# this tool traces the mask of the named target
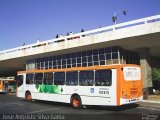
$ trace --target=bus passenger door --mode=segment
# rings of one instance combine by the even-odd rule
[[[18,85],[17,88],[17,97],[24,97],[24,84],[23,86],[24,80],[23,82],[24,78],[24,75],[22,74],[23,75],[18,75],[17,78]]]

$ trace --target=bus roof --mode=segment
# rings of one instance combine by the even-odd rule
[[[14,81],[15,79],[15,77],[0,77],[0,80],[3,81]]]
[[[0,81],[17,81],[15,79],[11,80],[12,79],[0,79]]]
[[[76,71],[87,70],[91,70],[106,69],[111,69],[123,67],[127,66],[131,66],[140,67],[139,65],[131,64],[116,64],[112,65],[105,65],[101,66],[103,65],[99,66],[95,66],[83,67],[75,67],[69,68],[55,69],[38,69],[23,71],[18,71],[18,74],[29,73],[33,73],[48,72],[62,72],[66,71],[64,72],[69,71]]]

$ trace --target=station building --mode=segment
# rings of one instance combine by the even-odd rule
[[[59,69],[77,67],[95,66],[115,64],[134,64],[141,65],[142,67],[143,89],[145,97],[147,98],[148,88],[152,88],[152,68],[160,68],[160,50],[159,52],[160,44],[160,15],[155,15],[157,16],[152,16],[115,25],[108,26],[92,30],[66,36],[62,36],[58,38],[53,39],[35,43],[28,45],[26,45],[8,50],[0,51],[0,76],[9,76],[16,75],[17,71],[21,70],[42,69]]]

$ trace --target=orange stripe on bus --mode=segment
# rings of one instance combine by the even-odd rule
[[[60,72],[71,71],[86,70],[91,70],[106,69],[113,69],[118,67],[122,67],[121,63],[120,65],[112,65],[98,66],[83,67],[75,67],[69,68],[55,69],[37,69],[25,71],[19,71],[18,74],[28,73],[32,73],[47,72]],[[132,64],[127,64],[128,67],[128,65],[133,66],[137,66]]]
[[[0,86],[0,90],[4,89],[3,88],[3,83],[0,81],[1,82]]]

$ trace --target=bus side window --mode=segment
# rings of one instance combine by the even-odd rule
[[[33,84],[33,79],[34,75],[32,74],[27,74],[26,77],[26,84]]]
[[[110,70],[96,70],[95,73],[95,85],[98,86],[111,86],[112,82],[112,71]]]
[[[76,72],[66,72],[66,85],[78,85],[78,71],[74,71]]]
[[[11,81],[10,80],[9,85],[16,85],[16,82],[15,81]]]
[[[34,80],[34,84],[37,84],[41,85],[43,80],[43,73],[35,73]]]
[[[94,78],[94,71],[80,71],[79,76],[79,85],[84,86],[93,86]]]
[[[65,81],[65,72],[55,72],[54,75],[54,85],[64,85]]]
[[[23,83],[23,75],[18,75],[17,77],[18,83],[18,87],[20,87]]]
[[[44,73],[44,83],[42,84],[52,85],[53,83],[53,73]]]

